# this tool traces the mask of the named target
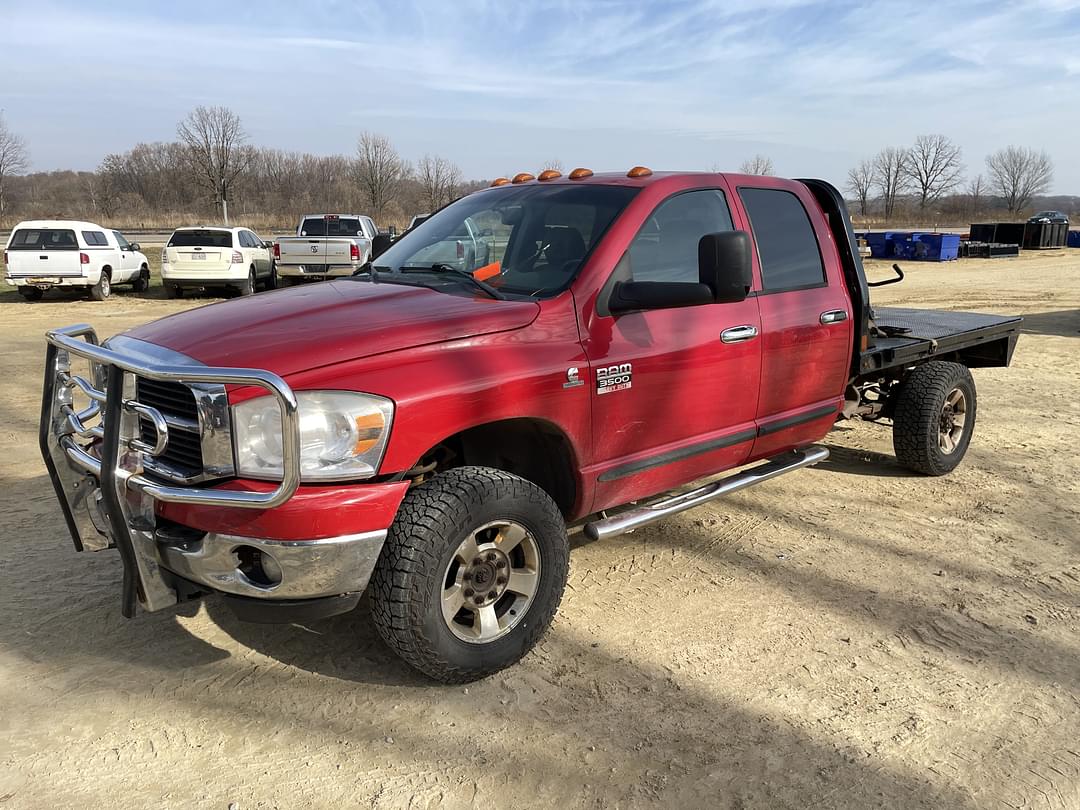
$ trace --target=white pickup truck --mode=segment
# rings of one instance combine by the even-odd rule
[[[300,279],[324,279],[330,277],[347,276],[370,260],[373,240],[379,231],[371,217],[353,214],[312,214],[302,217],[295,237],[281,237],[275,243],[274,250],[279,286],[286,286]]]
[[[136,292],[143,292],[149,285],[150,275],[147,257],[139,251],[139,243],[129,243],[122,234],[89,222],[62,220],[41,220],[20,222],[12,232],[4,251],[7,283],[17,287],[20,294],[29,301],[39,301],[46,290],[56,287],[73,287],[86,289],[94,300],[102,300],[110,295],[113,284],[130,283]]]

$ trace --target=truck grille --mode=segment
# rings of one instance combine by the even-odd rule
[[[154,471],[171,478],[184,479],[201,476],[204,468],[199,423],[199,414],[195,395],[189,387],[181,383],[160,381],[139,377],[136,381],[136,395],[138,401],[161,412],[169,424],[169,440],[164,453],[146,466]],[[140,431],[142,440],[150,444],[155,442],[156,432],[151,422],[144,417],[140,417]]]

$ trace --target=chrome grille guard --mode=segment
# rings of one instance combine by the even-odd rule
[[[290,499],[300,483],[299,424],[296,396],[286,382],[277,375],[263,370],[150,363],[100,345],[93,327],[81,324],[46,332],[47,348],[39,438],[40,448],[77,551],[117,547],[124,562],[124,616],[134,615],[136,595],[149,611],[175,603],[176,594],[159,572],[154,535],[154,501],[258,509],[276,508]],[[264,389],[277,400],[282,418],[283,478],[275,490],[264,492],[171,486],[144,476],[143,461],[161,453],[168,444],[169,425],[161,412],[137,401],[135,375],[159,381],[248,385]],[[85,358],[91,366],[93,381],[71,373],[71,355]],[[154,445],[141,440],[139,418],[147,418],[157,431]],[[75,411],[71,396],[76,388],[91,401],[88,407]],[[88,439],[96,448],[80,445],[76,438]],[[100,416],[99,424],[87,425]]]

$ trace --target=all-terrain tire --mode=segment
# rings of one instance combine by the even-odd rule
[[[568,573],[569,551],[565,522],[556,504],[542,489],[527,480],[499,470],[481,467],[453,468],[410,490],[399,509],[368,587],[373,622],[385,642],[412,667],[443,683],[465,683],[485,677],[516,663],[531,650],[551,624],[563,593]],[[446,572],[461,542],[477,529],[499,519],[513,521],[531,533],[541,560],[539,579],[530,607],[507,633],[485,643],[471,643],[456,637],[443,617],[442,600]]]
[[[893,409],[893,443],[896,456],[901,464],[915,471],[932,476],[942,476],[956,468],[966,453],[975,426],[976,410],[976,393],[974,381],[967,367],[957,363],[941,361],[933,361],[917,367],[902,381]],[[943,449],[941,436],[948,416],[945,412],[947,399],[957,396],[955,392],[959,392],[964,404],[963,428],[950,451]]]
[[[89,294],[92,299],[96,301],[102,301],[109,297],[111,293],[111,272],[108,268],[104,268],[101,272],[99,280],[96,284],[90,287]]]

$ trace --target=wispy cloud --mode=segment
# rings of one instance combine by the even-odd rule
[[[384,130],[408,152],[440,151],[458,160],[469,174],[489,174],[557,155],[572,163],[581,155],[598,155],[616,166],[646,158],[670,167],[735,164],[754,151],[769,149],[781,171],[839,176],[852,161],[889,143],[904,143],[920,133],[944,131],[966,146],[969,164],[980,164],[983,152],[1013,141],[1049,149],[1058,160],[1058,187],[1080,190],[1080,168],[1067,164],[1080,123],[1076,77],[1080,74],[1080,6],[1077,0],[918,3],[878,0],[856,4],[807,0],[692,0],[643,4],[619,0],[518,2],[488,0],[304,5],[278,0],[238,7],[200,1],[177,7],[150,7],[130,1],[120,6],[98,2],[17,5],[6,12],[0,100],[12,125],[29,136],[39,166],[88,165],[139,140],[171,138],[177,120],[196,103],[223,103],[237,109],[258,143],[317,151],[349,151],[360,128]],[[75,98],[94,125],[71,137],[69,105],[41,104],[54,97]],[[50,48],[41,48],[42,19],[48,19]]]

